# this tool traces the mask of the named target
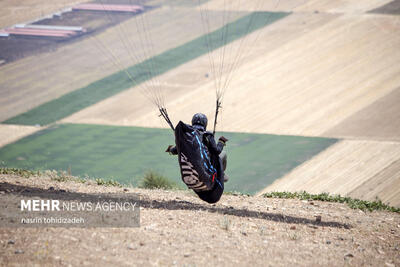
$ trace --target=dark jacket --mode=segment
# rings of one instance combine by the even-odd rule
[[[222,142],[215,143],[214,135],[210,132],[206,131],[204,133],[204,130],[200,128],[195,127],[196,125],[193,127],[199,129],[200,131],[203,130],[203,142],[204,144],[208,149],[211,155],[213,155],[217,156],[223,151],[224,145]],[[178,153],[176,146],[173,146],[170,151],[172,155],[177,155]]]
[[[210,154],[210,158],[212,165],[216,167],[218,173],[217,177],[217,181],[214,185],[213,189],[209,191],[205,191],[195,192],[201,199],[209,203],[214,203],[218,202],[224,190],[224,173],[221,160],[219,154],[223,151],[224,143],[220,141],[217,143],[215,142],[214,135],[210,132],[204,131],[204,127],[197,125],[192,126],[201,132],[202,132],[203,139],[202,141],[207,148]],[[170,149],[170,153],[175,155],[179,154],[178,153],[176,146],[175,146]]]

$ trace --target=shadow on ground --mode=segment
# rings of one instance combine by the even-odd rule
[[[312,220],[307,218],[288,215],[277,213],[262,212],[236,208],[232,207],[220,207],[215,205],[203,204],[199,204],[181,200],[168,200],[164,201],[152,200],[140,197],[140,200],[136,200],[140,206],[140,207],[153,209],[176,210],[200,210],[227,215],[231,215],[240,217],[255,218],[291,224],[301,224],[313,226],[332,227],[349,229],[353,226],[349,224],[332,221],[320,221]],[[42,197],[45,195],[47,199],[55,199],[67,201],[70,200],[75,200],[84,201],[88,199],[92,199],[97,196],[104,196],[104,193],[94,194],[70,192],[63,190],[56,190],[52,187],[45,189],[31,187],[6,183],[0,183],[0,192],[4,192],[2,197],[7,197],[8,194],[25,196],[28,197]],[[116,195],[115,200],[121,200]],[[127,193],[119,193],[119,195],[123,195]],[[112,197],[108,197],[108,199],[112,199]]]

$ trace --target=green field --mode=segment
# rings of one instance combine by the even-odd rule
[[[5,124],[36,125],[47,125],[57,121],[94,104],[127,89],[144,82],[205,54],[210,50],[214,50],[238,39],[254,31],[272,23],[290,14],[285,12],[253,12],[237,20],[232,22],[217,30],[208,34],[202,36],[187,43],[148,59],[138,64],[131,66],[127,70],[133,78],[136,83],[132,83],[125,71],[120,71],[102,79],[92,83],[85,87],[76,90],[64,95],[57,99],[50,101],[24,113],[4,121]],[[224,34],[227,38],[221,38]],[[207,43],[212,45],[207,47]]]
[[[79,124],[61,124],[52,126],[0,149],[0,163],[5,166],[35,170],[45,170],[49,169],[64,170],[70,168],[73,175],[83,177],[88,174],[91,178],[99,177],[107,179],[113,179],[125,184],[138,185],[146,170],[154,170],[177,182],[184,188],[184,184],[180,179],[178,163],[176,156],[171,156],[164,152],[167,146],[175,142],[172,130],[132,127],[91,125]],[[226,190],[247,193],[255,193],[271,183],[275,180],[337,141],[336,139],[239,133],[219,133],[230,139],[226,148],[228,155],[228,165],[227,172],[231,179],[226,185]]]

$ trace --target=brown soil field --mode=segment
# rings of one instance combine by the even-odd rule
[[[91,35],[104,30],[108,27],[113,26],[133,17],[135,15],[128,13],[116,13],[111,15],[105,12],[77,11],[72,11],[70,12],[66,12],[61,15],[43,19],[34,23],[38,25],[67,26],[76,26],[83,27],[86,31],[85,33],[81,33],[73,37],[62,39],[63,38],[45,37],[21,36],[15,36],[11,35],[6,38],[0,38],[0,58],[4,60],[8,63],[31,55],[37,56],[41,53],[47,53],[59,50],[63,46],[73,42],[78,42],[82,41],[82,38],[87,38]]]
[[[121,42],[122,36],[136,36],[137,18],[141,20],[140,15],[98,34],[95,38],[88,38],[72,44],[63,46],[56,51],[28,57],[2,66],[0,74],[0,122],[30,109],[104,77],[118,71],[123,67],[132,65],[146,58],[177,46],[202,35],[203,31],[201,23],[192,18],[200,16],[198,11],[191,9],[165,6],[167,7],[152,10],[145,14],[145,20],[148,24],[148,33],[152,38],[154,46],[151,50],[142,42],[143,38],[135,39],[131,38],[126,42]],[[210,12],[211,30],[219,27],[219,12]],[[128,56],[126,46],[133,48],[134,55]],[[112,59],[112,55],[119,59],[118,62]],[[235,20],[235,15],[231,15],[231,19]],[[129,29],[135,33],[129,33]]]
[[[4,146],[17,140],[33,133],[42,129],[41,127],[29,126],[9,125],[0,124],[0,147]]]
[[[333,127],[322,135],[354,139],[389,140],[400,141],[400,94],[400,88],[397,89],[346,119],[341,123]]]
[[[223,104],[221,124],[219,130],[232,131],[314,136],[320,136],[331,128],[395,90],[400,82],[400,67],[397,63],[400,59],[400,54],[396,52],[400,46],[398,22],[400,18],[380,15],[340,15],[296,13],[250,36],[248,40],[254,40],[259,36],[256,47],[249,45],[245,60],[235,72],[235,77],[226,92]],[[166,105],[173,121],[190,119],[191,114],[201,111],[212,117],[215,107],[215,91],[212,79],[201,84],[201,78],[207,67],[208,56],[206,55],[196,60],[188,63],[165,74],[159,79],[165,84],[182,85],[181,88],[166,89]],[[156,116],[156,111],[130,107],[138,95],[132,91],[122,93],[74,115],[66,121],[160,127],[168,127]],[[179,82],[179,77],[185,77],[185,82]],[[231,44],[238,47],[239,41]],[[196,82],[186,83],[190,79]]]
[[[3,205],[7,205],[8,197],[23,192],[28,196],[39,190],[45,192],[52,186],[52,192],[60,192],[65,189],[65,194],[89,194],[94,195],[106,192],[134,192],[140,195],[141,226],[137,228],[98,228],[94,229],[64,228],[0,228],[0,264],[4,266],[51,265],[66,266],[107,265],[130,266],[176,266],[286,266],[290,265],[303,266],[398,266],[400,262],[400,214],[386,212],[365,212],[354,210],[342,204],[241,196],[224,195],[219,203],[212,205],[206,204],[187,191],[169,191],[97,186],[92,181],[86,184],[70,182],[56,182],[47,177],[24,178],[10,175],[0,175],[0,195]],[[317,216],[321,216],[321,222],[316,220]]]
[[[383,5],[392,1],[393,0],[386,0],[382,1],[376,0],[370,0],[359,2],[361,1],[354,1],[342,0],[338,1],[320,0],[312,0],[307,2],[303,5],[299,6],[295,11],[312,11],[319,10],[317,11],[337,12],[342,13],[340,12],[349,13],[362,13]]]
[[[370,11],[371,12],[375,13],[390,14],[400,14],[400,1],[398,0],[394,0],[385,5],[383,5],[375,9]]]
[[[319,193],[326,192],[359,198],[367,200],[375,200],[376,196],[385,203],[390,203],[390,205],[400,207],[400,171],[399,167],[400,157],[400,143],[351,140],[344,140],[332,146],[298,167],[263,190],[258,194],[275,191],[288,191],[292,192],[304,190],[311,193]]]

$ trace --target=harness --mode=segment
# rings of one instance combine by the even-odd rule
[[[175,129],[175,139],[178,151],[178,158],[180,166],[182,181],[190,188],[197,192],[208,191],[213,189],[216,185],[215,183],[222,188],[224,187],[217,178],[218,174],[216,163],[209,153],[208,147],[202,142],[207,140],[206,137],[207,132],[205,133],[194,128],[193,127],[182,122],[179,122]]]

